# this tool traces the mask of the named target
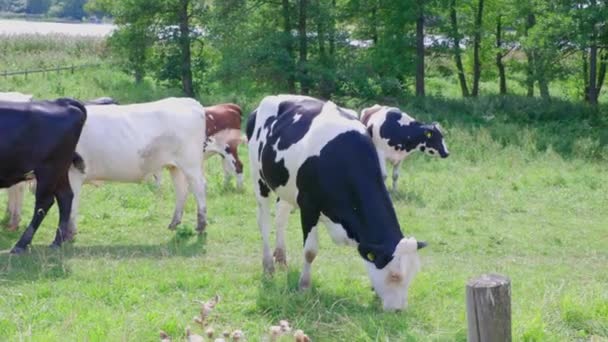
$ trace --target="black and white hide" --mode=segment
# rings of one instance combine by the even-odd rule
[[[263,239],[263,269],[270,273],[274,271],[274,260],[270,251],[269,238],[271,221],[270,208],[270,193],[274,192],[281,199],[277,205],[277,246],[274,254],[278,262],[285,263],[285,230],[290,210],[294,207],[299,208],[304,241],[304,264],[299,285],[302,290],[311,287],[311,265],[318,253],[318,235],[319,223],[324,223],[334,243],[355,246],[366,266],[374,289],[381,299],[385,310],[404,309],[407,305],[407,294],[409,285],[419,268],[418,249],[424,247],[425,243],[403,236],[392,203],[383,181],[376,150],[362,123],[348,110],[339,107],[331,102],[324,102],[313,98],[293,95],[279,95],[264,98],[257,109],[250,115],[247,126],[251,172],[258,205],[258,223]]]
[[[445,143],[441,126],[437,123],[426,124],[416,120],[397,108],[385,106],[376,105],[362,111],[361,120],[366,127],[377,151],[382,172],[383,178],[387,178],[386,161],[390,162],[393,166],[392,181],[392,190],[396,191],[401,163],[404,159],[417,150],[431,156],[439,156],[444,159],[450,155]]]

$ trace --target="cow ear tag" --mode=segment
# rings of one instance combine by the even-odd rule
[[[375,255],[371,252],[370,252],[366,255],[368,259],[368,260],[373,262],[375,259]]]
[[[431,138],[432,136],[432,132],[431,131],[427,131],[425,134],[427,138]]]

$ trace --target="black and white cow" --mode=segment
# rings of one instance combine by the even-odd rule
[[[269,244],[270,222],[270,191],[276,193],[280,199],[277,208],[277,248],[274,252],[278,262],[285,262],[285,251],[284,234],[290,209],[297,206],[300,210],[301,222],[304,238],[304,265],[299,285],[302,290],[311,286],[311,265],[318,252],[318,225],[323,222],[335,243],[356,246],[366,266],[374,289],[381,299],[386,310],[403,309],[407,304],[407,292],[411,281],[419,268],[418,250],[426,244],[403,236],[391,201],[383,181],[376,151],[363,125],[351,113],[331,102],[324,102],[313,98],[293,95],[279,95],[264,98],[257,109],[249,117],[247,127],[251,172],[258,205],[258,222],[263,240],[263,269],[270,273],[274,271],[274,263]]]
[[[384,180],[387,176],[386,159],[393,165],[392,188],[394,192],[397,187],[401,162],[413,152],[418,150],[432,156],[440,156],[445,159],[449,156],[449,152],[444,141],[442,129],[438,123],[427,124],[417,121],[404,112],[397,108],[378,105],[371,107],[361,111],[361,120],[365,126],[376,147]]]
[[[6,188],[35,177],[38,183],[36,194],[34,215],[29,225],[11,252],[16,253],[24,252],[31,242],[36,231],[56,199],[59,207],[59,226],[52,246],[59,246],[69,238],[68,224],[74,196],[68,178],[68,171],[72,165],[80,170],[84,170],[83,160],[75,151],[87,114],[84,104],[72,99],[63,98],[52,101],[10,102],[0,101],[0,188]]]

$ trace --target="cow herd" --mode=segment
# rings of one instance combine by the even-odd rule
[[[300,95],[279,95],[265,97],[248,118],[246,125],[250,172],[257,205],[257,220],[263,243],[263,269],[272,274],[275,263],[286,264],[285,232],[289,215],[294,208],[299,208],[304,242],[303,265],[299,287],[304,290],[311,286],[311,266],[318,253],[318,223],[323,223],[334,242],[355,247],[367,268],[373,289],[382,301],[385,310],[404,309],[407,305],[407,289],[419,268],[418,250],[427,243],[403,235],[389,194],[384,182],[387,177],[386,160],[393,164],[393,189],[396,189],[401,161],[415,151],[444,158],[449,155],[440,125],[420,123],[397,108],[378,105],[362,110],[360,119],[355,111],[341,107],[332,102]],[[32,100],[32,96],[18,93],[0,93],[0,188],[9,188],[7,209],[9,230],[18,226],[26,181],[35,181],[35,206],[32,220],[10,253],[19,254],[25,252],[41,222],[56,200],[59,208],[59,224],[52,248],[74,238],[82,184],[110,181],[123,182],[139,182],[151,175],[159,182],[162,169],[169,169],[176,192],[175,210],[168,227],[173,230],[181,221],[187,194],[192,191],[197,203],[197,232],[202,233],[206,226],[206,182],[202,171],[204,158],[216,153],[222,157],[226,183],[235,175],[238,189],[243,185],[243,166],[238,157],[237,146],[245,140],[241,132],[241,108],[233,103],[206,107],[191,98],[170,98],[148,103],[120,105],[108,97],[83,102],[67,98],[45,101]],[[272,253],[270,246],[271,212],[271,192],[276,195],[276,246]]]

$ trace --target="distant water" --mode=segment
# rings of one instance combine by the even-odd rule
[[[108,24],[82,23],[66,23],[44,22],[31,21],[7,19],[0,19],[0,35],[27,34],[62,34],[78,36],[86,36],[101,37],[108,36],[114,29],[116,25]]]

